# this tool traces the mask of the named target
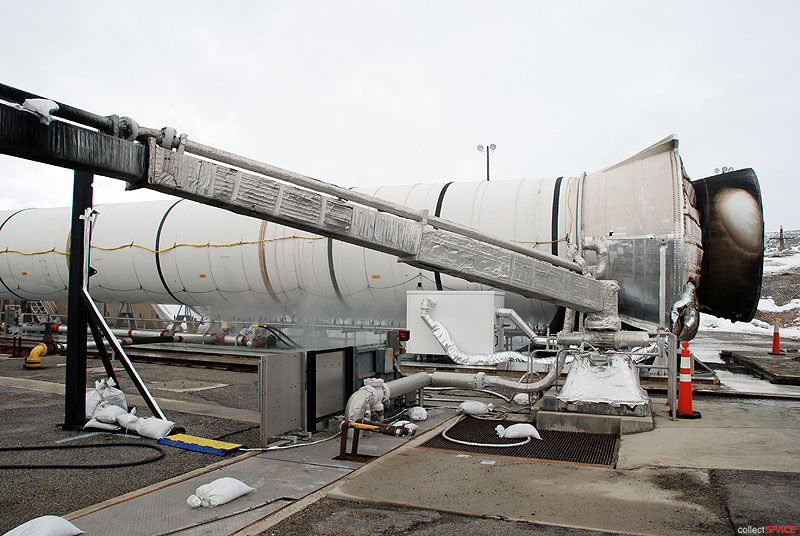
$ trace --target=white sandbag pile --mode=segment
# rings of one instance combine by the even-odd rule
[[[124,392],[116,387],[114,380],[110,379],[95,382],[95,389],[86,394],[86,417],[91,419],[84,425],[84,429],[95,429],[113,431],[124,429],[152,439],[159,439],[167,436],[174,426],[174,422],[153,417],[149,418],[138,418],[135,407],[129,413]]]
[[[86,418],[91,419],[84,425],[84,429],[96,429],[112,431],[121,430],[117,423],[117,417],[128,412],[127,402],[123,391],[117,388],[113,378],[94,382],[96,388],[86,394]]]
[[[215,507],[229,502],[239,497],[255,490],[255,489],[232,477],[223,477],[201,486],[196,489],[196,493],[187,497],[187,504],[194,508],[201,507]]]

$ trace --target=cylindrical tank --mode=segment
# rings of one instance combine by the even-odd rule
[[[274,320],[394,323],[403,325],[407,290],[478,290],[481,285],[410,267],[389,255],[185,200],[163,201],[99,206],[92,237],[91,265],[97,272],[90,280],[90,292],[99,302],[168,303],[211,306],[213,316]],[[716,219],[729,213],[698,202],[694,187],[685,174],[674,138],[668,138],[625,161],[592,174],[552,179],[445,183],[366,188],[360,191],[478,229],[492,235],[566,258],[572,245],[579,245],[590,266],[597,263],[594,251],[584,248],[601,241],[608,252],[607,269],[597,276],[620,282],[619,315],[628,324],[646,329],[669,326],[670,310],[688,280],[700,288],[701,307],[716,314],[743,319],[754,309],[761,282],[716,276],[732,241],[723,241],[703,263],[703,242],[715,240]],[[69,208],[0,212],[0,299],[65,300],[67,296]],[[507,293],[506,304],[534,326],[560,329],[557,306]],[[734,195],[735,184],[726,185],[726,198],[749,195],[749,219],[741,225],[763,224],[757,181],[751,169],[752,179]],[[750,255],[735,268],[748,274],[760,273],[762,234],[748,231]],[[737,219],[725,216],[724,228],[736,238]],[[703,293],[704,273],[715,283],[711,292]],[[702,180],[703,192],[711,191],[712,178]],[[736,281],[737,286],[726,291],[727,281]]]
[[[410,267],[385,254],[185,200],[169,201],[98,205],[92,240],[91,267],[98,271],[90,280],[91,295],[98,301],[140,303],[176,303],[212,306],[215,314],[270,319],[295,315],[307,321],[326,318],[393,321],[398,324],[404,319],[405,291],[417,289],[478,289],[480,285]],[[521,242],[548,252],[566,254],[567,237],[574,242],[578,178],[563,179],[431,184],[364,189],[368,193],[470,226],[505,239]],[[68,277],[69,208],[56,208],[0,212],[0,298],[65,300]],[[508,296],[509,303],[535,323],[549,323],[557,309],[552,305],[518,296]]]

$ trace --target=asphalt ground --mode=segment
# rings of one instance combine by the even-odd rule
[[[30,519],[43,515],[63,515],[226,459],[219,456],[161,446],[165,456],[157,461],[129,467],[106,469],[0,469],[0,479],[3,491],[0,495],[0,534]],[[22,453],[0,452],[0,465],[43,464],[68,465],[126,462],[149,458],[157,453],[148,449],[107,446],[125,442],[157,445],[155,441],[124,433],[100,433],[87,436],[90,431],[65,431],[61,426],[64,420],[64,400],[60,395],[0,386],[0,447],[102,444],[106,447],[88,449],[43,451]],[[255,397],[256,374],[143,364],[136,367],[145,382],[184,380],[224,383],[228,386],[196,392],[181,393],[152,390],[156,396],[255,410],[257,405]],[[255,424],[173,411],[164,413],[188,434],[258,447],[259,429]],[[21,359],[0,359],[0,375],[63,383],[65,368],[56,366],[64,357],[48,357],[44,358],[47,366],[40,370],[22,370]],[[135,392],[122,371],[119,376],[125,392]],[[87,385],[93,385],[103,374],[91,372]],[[149,416],[148,408],[137,408],[140,415]],[[89,368],[101,366],[99,361],[89,360]]]

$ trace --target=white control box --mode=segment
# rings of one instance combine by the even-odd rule
[[[496,310],[504,307],[504,293],[497,291],[418,291],[407,291],[406,326],[410,333],[406,348],[407,353],[440,355],[446,353],[420,316],[420,306],[424,298],[431,298],[437,304],[431,309],[430,316],[443,324],[452,339],[461,351],[469,353],[487,354],[503,350],[504,340],[502,322],[497,319]]]

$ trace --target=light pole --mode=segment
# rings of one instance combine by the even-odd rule
[[[486,153],[486,180],[489,181],[490,179],[490,154],[496,149],[496,145],[493,143],[485,147],[482,145],[477,146],[478,151]]]

